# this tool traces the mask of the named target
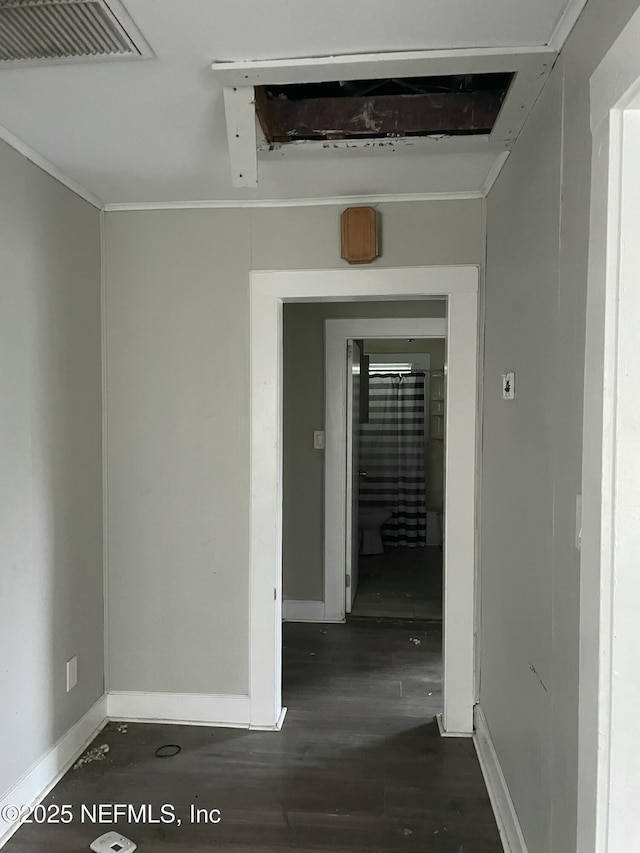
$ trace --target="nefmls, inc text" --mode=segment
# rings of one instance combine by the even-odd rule
[[[182,814],[190,824],[219,824],[222,819],[221,811],[216,808],[197,806],[193,804],[181,806],[179,810],[175,805],[168,803],[160,805],[149,804],[115,803],[83,804],[78,805],[50,803],[50,804],[23,805],[5,804],[0,809],[0,820],[10,823],[34,824],[68,824],[76,820],[83,824],[107,825],[121,822],[129,824],[160,824],[180,826],[183,822]]]

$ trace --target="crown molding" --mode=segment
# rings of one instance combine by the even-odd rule
[[[340,206],[346,205],[481,199],[486,196],[506,159],[508,152],[494,164],[480,190],[436,193],[416,193],[370,194],[306,198],[180,200],[179,201],[104,203],[95,195],[83,187],[54,164],[16,136],[0,124],[0,139],[67,188],[96,208],[105,212],[198,209],[278,208],[285,207]]]
[[[587,0],[569,0],[564,10],[561,14],[548,41],[548,46],[559,53],[563,47],[584,8],[586,4]]]
[[[130,203],[111,203],[104,205],[105,212],[198,209],[274,208],[279,207],[301,207],[362,204],[377,204],[399,202],[415,202],[444,200],[479,199],[484,197],[483,191],[470,191],[468,192],[407,194],[385,194],[307,198],[264,199],[256,200],[210,200]]]
[[[507,161],[510,154],[510,150],[504,150],[496,159],[492,165],[482,186],[481,196],[486,198],[489,194],[504,166]]]
[[[103,209],[102,201],[71,178],[58,167],[16,136],[4,126],[0,125],[0,139],[27,159],[77,195],[98,209]]]

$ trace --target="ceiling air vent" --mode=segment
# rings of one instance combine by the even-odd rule
[[[18,62],[30,62],[77,59],[139,57],[152,55],[147,44],[119,2],[103,0],[0,0],[0,63],[6,66]]]

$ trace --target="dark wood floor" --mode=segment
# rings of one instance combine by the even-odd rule
[[[415,547],[385,547],[384,553],[375,555],[360,555],[358,563],[359,571],[359,583],[352,611],[353,615],[410,619],[438,620],[442,618],[443,572],[442,549],[437,546]]]
[[[106,758],[69,771],[44,803],[72,804],[76,818],[67,826],[24,826],[5,847],[5,853],[87,853],[91,840],[115,826],[82,824],[78,818],[81,804],[108,803],[153,804],[156,817],[161,803],[174,804],[181,826],[118,823],[117,829],[137,843],[141,853],[272,853],[284,849],[311,853],[350,853],[406,851],[413,853],[500,853],[502,848],[471,739],[440,739],[433,716],[441,707],[440,624],[357,620],[346,625],[288,624],[284,626],[284,694],[288,712],[282,733],[167,725],[130,724],[124,733],[112,722],[93,743],[111,746]],[[189,822],[189,806],[220,810],[222,819],[218,825],[196,825]],[[155,758],[156,749],[167,742],[181,745],[182,751],[174,758]]]

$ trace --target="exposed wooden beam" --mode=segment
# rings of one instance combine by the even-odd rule
[[[259,86],[255,88],[255,111],[266,140],[270,143],[282,137],[284,131],[277,125],[273,110],[270,107],[270,98],[268,97],[266,87]]]
[[[490,137],[490,142],[510,146],[517,137],[557,58],[557,51],[547,47],[528,47],[524,48],[485,48],[415,51],[387,53],[298,58],[294,60],[274,60],[213,63],[212,70],[222,86],[257,86],[320,83],[329,81],[419,77],[508,72],[515,75]]]
[[[295,100],[284,98],[266,98],[264,91],[257,100],[258,114],[265,134],[270,142],[286,142],[296,139],[337,139],[427,135],[434,134],[490,133],[499,112],[503,99],[500,93],[485,92],[467,93],[460,92],[448,93],[354,97],[312,98]]]

